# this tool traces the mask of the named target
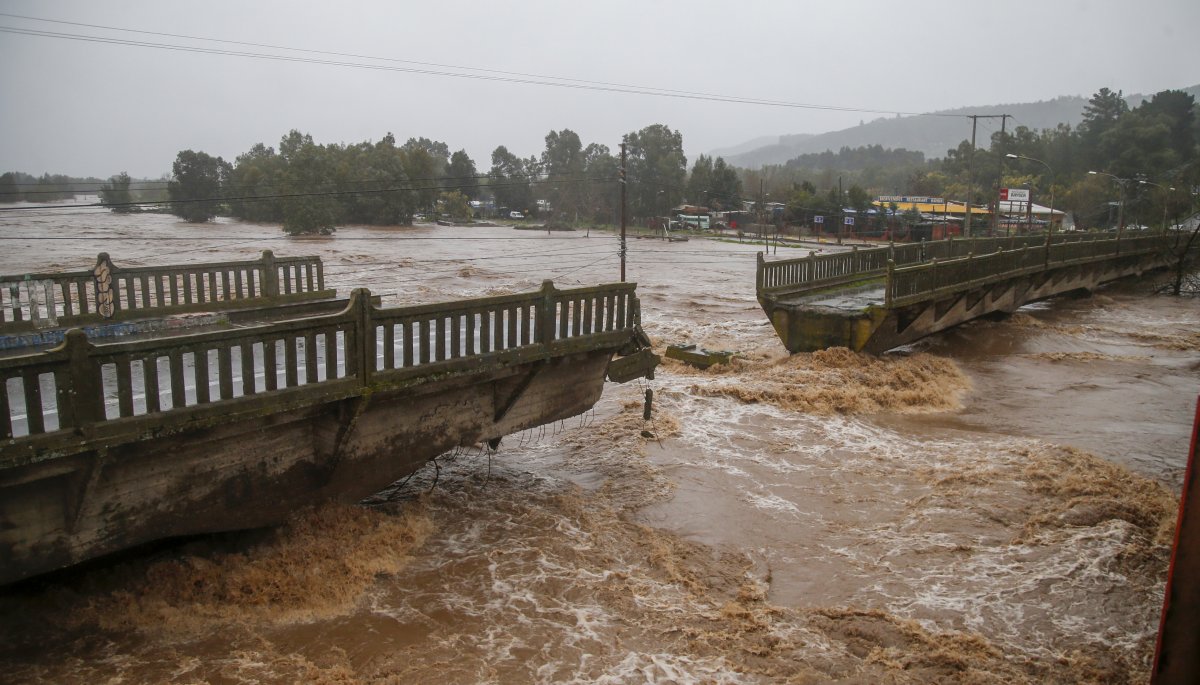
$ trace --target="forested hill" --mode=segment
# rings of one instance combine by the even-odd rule
[[[738,167],[756,169],[767,164],[782,164],[801,155],[822,153],[828,150],[836,151],[844,147],[855,148],[874,145],[922,152],[928,158],[940,158],[962,141],[970,138],[971,125],[968,119],[937,116],[906,116],[878,119],[847,129],[815,135],[782,135],[773,143],[735,154],[725,154],[726,161]],[[1062,123],[1078,126],[1088,99],[1083,96],[1063,96],[1052,100],[1029,103],[966,107],[938,112],[942,114],[1010,114],[1009,127],[1022,125],[1034,130],[1053,128]],[[983,146],[987,146],[991,132],[999,128],[999,120],[981,120],[976,140]],[[1136,93],[1125,98],[1132,109],[1150,97]],[[1200,99],[1200,84],[1180,89]],[[745,149],[743,144],[725,149]]]

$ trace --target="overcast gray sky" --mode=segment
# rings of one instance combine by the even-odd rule
[[[0,12],[62,21],[404,60],[760,99],[887,111],[913,112],[1091,94],[1102,87],[1145,93],[1200,83],[1200,3],[1195,0],[1091,0],[755,2],[554,1],[493,3],[449,1],[250,2],[246,0],[0,1]],[[658,122],[682,131],[688,157],[764,135],[815,133],[844,128],[881,114],[736,104],[189,52],[78,40],[84,36],[407,68],[419,65],[189,40],[0,16],[0,27],[70,34],[74,39],[0,33],[0,169],[107,177],[121,171],[152,178],[169,171],[176,152],[189,148],[232,159],[259,141],[273,146],[292,127],[310,133],[318,143],[373,141],[391,130],[399,140],[421,135],[467,150],[482,171],[490,166],[490,151],[500,144],[523,156],[540,153],[547,131],[571,127],[585,140],[616,148],[622,134]]]

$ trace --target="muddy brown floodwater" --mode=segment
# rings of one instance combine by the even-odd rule
[[[879,359],[836,350],[787,357],[754,300],[755,245],[696,239],[675,243],[630,239],[629,274],[638,283],[645,327],[657,345],[684,342],[740,352],[735,364],[702,372],[667,360],[654,381],[609,386],[595,410],[582,417],[506,438],[494,454],[481,447],[457,450],[360,505],[301,510],[287,527],[168,544],[9,589],[0,598],[0,667],[7,682],[335,683],[880,683],[1143,682],[1148,674],[1191,418],[1200,383],[1200,310],[1194,301],[1151,296],[1149,281],[1123,283],[1084,299],[1060,299],[1031,306],[1004,320],[975,322]],[[328,239],[287,239],[276,226],[229,222],[191,227],[159,214],[124,217],[66,209],[0,214],[0,274],[85,268],[104,250],[118,266],[254,258],[264,248],[281,255],[319,254],[336,288],[369,287],[390,305],[536,289],[546,277],[563,286],[616,280],[618,242],[605,232],[542,233],[506,228],[344,228]],[[644,389],[655,390],[655,418],[642,422]]]

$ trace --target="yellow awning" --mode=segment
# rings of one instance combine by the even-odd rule
[[[919,212],[929,214],[947,213],[952,214],[966,214],[965,203],[952,201],[942,204],[911,202],[882,203],[876,200],[872,204],[878,207],[885,208],[895,203],[898,212],[905,212],[915,208]],[[971,214],[989,214],[986,208],[972,207]]]

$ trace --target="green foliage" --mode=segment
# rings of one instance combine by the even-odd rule
[[[282,203],[269,197],[280,193],[286,164],[274,149],[258,143],[247,152],[237,157],[230,178],[229,194],[234,197],[229,203],[230,211],[233,216],[249,221],[282,222]],[[259,197],[269,198],[264,200],[253,199]]]
[[[100,203],[107,206],[115,213],[130,213],[136,210],[130,190],[131,178],[126,172],[122,172],[110,178],[108,182],[102,185],[99,191]]]
[[[463,149],[453,153],[450,158],[446,173],[448,186],[460,191],[470,200],[477,200],[481,195],[481,190],[477,179],[478,173],[475,163]]]
[[[1018,124],[992,134],[989,144],[973,151],[968,140],[949,150],[942,160],[924,161],[920,154],[872,146],[800,156],[784,165],[740,172],[746,186],[758,189],[760,181],[770,197],[788,197],[789,215],[798,216],[835,206],[839,177],[850,187],[846,203],[857,207],[862,199],[855,186],[871,197],[879,195],[939,196],[957,200],[966,199],[968,183],[972,190],[970,201],[977,204],[995,202],[998,174],[1005,188],[1027,185],[1035,190],[1035,201],[1046,203],[1053,195],[1056,208],[1073,212],[1080,227],[1116,225],[1111,209],[1123,200],[1125,221],[1153,225],[1161,223],[1163,213],[1186,212],[1189,196],[1183,189],[1192,187],[1185,180],[1200,164],[1200,111],[1191,95],[1181,91],[1163,91],[1130,110],[1121,93],[1102,88],[1087,103],[1081,125],[1076,130],[1066,124],[1039,131]],[[1105,176],[1087,174],[1089,170],[1105,172],[1126,179],[1120,184]],[[1151,184],[1179,188],[1173,193]],[[830,191],[825,198],[817,189]]]
[[[584,185],[584,196],[580,204],[593,221],[604,223],[609,222],[616,223],[618,214],[619,190],[613,181],[618,177],[619,161],[606,145],[591,143],[583,149],[584,174],[590,181]]]
[[[537,161],[532,158],[525,160],[508,151],[507,147],[500,145],[492,152],[492,167],[489,173],[490,186],[495,198],[497,208],[506,208],[510,211],[518,211],[527,213],[535,206],[532,189],[530,182],[537,172]]]
[[[57,174],[44,174],[40,177],[17,171],[0,174],[0,203],[4,203],[24,201],[38,204],[73,199],[78,195],[92,192],[102,180],[95,178],[80,178]]]
[[[880,145],[869,145],[855,148],[843,146],[836,154],[829,150],[819,153],[804,154],[785,162],[787,167],[810,169],[830,169],[838,171],[860,170],[872,167],[922,166],[925,162],[924,153],[917,151],[910,151],[903,148],[888,149]]]
[[[443,212],[453,218],[460,219],[467,219],[471,217],[471,208],[467,196],[461,192],[456,190],[442,193],[440,199],[442,213]]]
[[[585,160],[582,144],[578,135],[569,129],[556,132],[552,130],[545,138],[545,149],[541,157],[541,170],[545,176],[544,195],[552,210],[553,215],[571,223],[577,218],[586,201],[585,184]]]
[[[682,146],[682,135],[661,124],[655,124],[623,136],[627,149],[627,197],[631,213],[635,216],[642,217],[654,216],[682,201],[687,173],[686,160]]]
[[[861,211],[869,209],[873,198],[868,192],[858,185],[853,185],[848,189],[846,198],[849,206]]]
[[[333,147],[333,155],[330,150],[315,144],[310,137],[293,130],[281,142],[280,155],[286,166],[280,177],[284,197],[282,201],[283,230],[291,235],[304,234],[327,234],[334,231],[340,215],[340,207],[336,196],[332,194],[338,192],[334,163],[337,146]]]
[[[217,215],[222,205],[222,190],[232,170],[229,164],[219,157],[213,157],[203,152],[186,150],[179,152],[172,168],[172,179],[168,185],[168,192],[172,205],[171,212],[187,221],[199,223],[208,221]]]
[[[742,180],[735,169],[726,164],[725,159],[699,155],[688,178],[686,198],[690,203],[708,207],[716,211],[740,210],[742,191]]]

